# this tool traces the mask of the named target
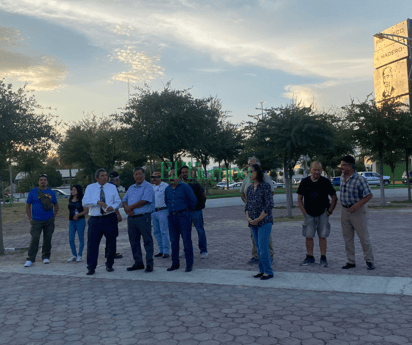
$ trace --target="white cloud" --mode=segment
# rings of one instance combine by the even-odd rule
[[[339,39],[344,35],[356,34],[356,28],[347,29],[343,32],[338,28],[329,27],[327,33],[323,27],[311,27],[310,34],[305,32],[298,26],[289,25],[286,31],[282,21],[282,10],[287,6],[287,2],[263,0],[232,6],[230,1],[220,3],[211,1],[201,4],[189,0],[118,2],[51,0],[2,0],[0,8],[6,11],[33,16],[63,25],[67,25],[88,35],[95,44],[107,46],[123,43],[118,40],[108,40],[108,35],[115,33],[119,36],[126,36],[127,40],[122,44],[134,44],[133,40],[144,43],[153,49],[157,49],[166,43],[204,54],[208,54],[212,59],[238,66],[252,65],[272,70],[281,70],[295,75],[316,76],[331,78],[351,78],[369,75],[373,67],[372,58],[366,58],[353,46],[349,43]],[[243,11],[244,6],[256,6],[268,10],[258,14],[248,14]],[[341,48],[346,42],[348,48]],[[336,51],[340,51],[340,56],[336,56]]]
[[[150,56],[143,52],[139,52],[134,49],[136,48],[132,46],[128,46],[123,49],[115,49],[114,53],[111,57],[112,60],[117,60],[122,62],[127,65],[129,70],[114,75],[112,79],[118,81],[123,81],[142,82],[154,79],[159,76],[165,75],[161,66],[155,64],[155,62],[161,60],[156,56]]]
[[[19,30],[0,26],[0,72],[3,77],[26,83],[34,90],[43,91],[54,90],[62,87],[67,74],[67,69],[57,58],[50,56],[42,55],[34,51],[28,46],[23,45],[24,40]]]

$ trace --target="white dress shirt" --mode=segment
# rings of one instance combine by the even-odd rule
[[[82,202],[83,207],[89,207],[89,216],[102,216],[100,209],[100,207],[97,203],[100,199],[101,185],[97,182],[87,186]],[[106,215],[112,213],[121,206],[121,200],[118,192],[116,188],[113,184],[107,183],[103,185],[103,189],[105,196],[105,202],[108,207],[113,207],[113,211],[103,214]]]
[[[152,184],[155,194],[155,207],[158,208],[166,207],[165,198],[165,189],[170,185],[164,182],[162,182],[158,185]]]

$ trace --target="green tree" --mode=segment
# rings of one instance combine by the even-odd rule
[[[138,93],[131,98],[122,112],[114,115],[117,120],[125,129],[130,148],[141,156],[155,156],[164,162],[168,162],[172,164],[186,153],[194,146],[199,146],[199,142],[203,137],[205,117],[214,116],[211,112],[210,103],[213,98],[195,99],[188,90],[172,90],[169,81],[161,92],[153,91],[148,87],[137,89]]]
[[[403,104],[393,101],[377,104],[374,99],[367,98],[364,102],[355,103],[352,99],[351,104],[345,107],[346,114],[346,120],[352,132],[353,141],[366,152],[375,160],[379,162],[381,202],[382,206],[386,206],[383,179],[383,160],[385,155],[389,154],[397,149],[397,144],[401,138],[400,130],[400,115],[402,111]]]
[[[333,133],[322,116],[315,113],[312,107],[307,107],[294,103],[288,105],[266,110],[264,116],[254,116],[255,122],[249,123],[248,129],[254,142],[254,146],[261,152],[265,152],[266,157],[273,157],[273,160],[280,160],[283,164],[287,203],[288,216],[292,218],[292,179],[293,169],[299,159],[303,155],[314,156],[331,143],[333,139]]]
[[[241,129],[238,125],[232,124],[228,122],[223,122],[217,133],[215,144],[213,151],[211,155],[215,160],[219,162],[223,161],[226,169],[226,172],[229,173],[230,164],[234,162],[238,157],[243,148],[243,138],[244,136]],[[226,173],[227,186],[229,186],[229,177]]]
[[[4,168],[4,159],[10,160],[14,155],[15,150],[19,148],[42,147],[49,149],[51,145],[59,139],[59,133],[56,129],[57,126],[56,117],[50,114],[46,114],[42,112],[43,108],[37,103],[34,96],[27,96],[26,87],[19,88],[17,91],[13,91],[12,85],[4,83],[4,80],[0,80],[0,158],[3,162],[0,166]],[[0,209],[0,255],[4,255],[4,250],[2,230],[2,225],[1,206]]]

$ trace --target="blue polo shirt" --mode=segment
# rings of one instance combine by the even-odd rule
[[[38,189],[40,188],[33,188],[29,193],[26,203],[28,204],[32,204],[32,219],[38,221],[44,221],[50,219],[54,217],[54,212],[52,208],[50,211],[46,212],[43,207],[40,200],[38,198]],[[51,196],[51,199],[53,204],[57,204],[58,202],[55,193],[49,188],[45,189],[47,190],[41,190],[43,193],[47,195],[47,194]]]
[[[155,209],[155,195],[154,190],[151,184],[144,180],[143,183],[138,186],[134,184],[130,186],[126,194],[123,198],[123,202],[127,202],[127,205],[131,205],[137,202],[142,200],[148,202],[143,207],[132,209],[135,215],[146,213],[153,213]]]

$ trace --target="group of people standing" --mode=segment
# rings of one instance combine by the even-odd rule
[[[97,266],[100,243],[103,235],[106,239],[106,271],[113,272],[114,259],[123,257],[116,250],[116,239],[119,233],[118,223],[122,221],[119,209],[122,204],[127,215],[128,235],[134,262],[126,271],[144,270],[148,273],[153,271],[154,257],[169,258],[171,253],[172,264],[167,271],[172,271],[180,268],[179,247],[179,240],[182,236],[186,261],[186,272],[192,271],[194,258],[191,235],[192,223],[198,231],[200,255],[202,259],[208,258],[206,233],[205,233],[202,210],[205,206],[206,196],[203,188],[195,179],[189,179],[189,168],[185,166],[176,171],[169,171],[170,184],[161,182],[161,172],[155,172],[151,177],[152,185],[146,181],[144,168],[135,168],[133,172],[135,183],[128,190],[122,201],[116,187],[119,178],[117,172],[112,172],[108,177],[106,169],[98,169],[95,174],[96,183],[90,184],[84,192],[80,185],[73,186],[69,200],[69,241],[72,254],[68,261],[81,261],[84,246],[85,214],[89,214],[87,241],[87,275],[94,274]],[[54,218],[57,213],[58,205],[54,192],[47,187],[47,176],[42,174],[39,178],[39,187],[32,190],[27,201],[26,211],[32,226],[31,232],[32,238],[25,267],[33,266],[38,250],[41,231],[45,232],[42,257],[44,263],[50,263],[51,236],[54,230]],[[55,211],[49,211],[43,218],[38,215],[44,211],[40,196],[55,205]],[[153,234],[158,244],[159,252],[154,256],[154,244],[152,234],[152,224],[154,229]],[[79,249],[76,251],[75,240],[76,231],[79,238]],[[145,266],[141,247],[141,240],[145,249]]]
[[[200,254],[202,259],[208,258],[207,243],[202,210],[205,206],[206,196],[203,187],[195,180],[189,178],[189,168],[184,166],[178,170],[169,170],[169,184],[161,181],[161,172],[155,172],[151,177],[151,184],[146,181],[144,168],[135,168],[133,172],[135,183],[129,187],[122,200],[116,187],[119,178],[116,172],[111,173],[109,183],[106,169],[98,169],[95,174],[96,183],[90,184],[84,192],[80,185],[73,186],[69,202],[69,240],[72,256],[68,261],[81,261],[84,246],[85,214],[89,214],[87,244],[87,275],[93,275],[97,267],[100,243],[103,235],[106,239],[106,271],[113,272],[114,258],[122,258],[121,254],[116,252],[116,239],[119,233],[118,224],[123,220],[118,210],[122,204],[127,215],[128,235],[134,262],[126,271],[144,270],[148,273],[153,271],[154,257],[171,258],[172,264],[166,271],[173,271],[180,268],[179,244],[182,237],[186,264],[185,272],[192,272],[194,259],[191,235],[192,223],[198,232]],[[250,176],[244,180],[241,191],[241,197],[245,204],[245,215],[251,232],[252,246],[252,257],[249,263],[259,263],[259,272],[253,276],[265,281],[274,277],[272,266],[274,253],[271,237],[274,187],[269,176],[262,171],[259,160],[253,156],[249,160]],[[297,192],[299,207],[305,218],[302,233],[306,240],[307,255],[301,265],[315,264],[313,237],[318,234],[321,257],[319,265],[327,267],[328,263],[326,258],[327,238],[330,232],[329,218],[336,206],[337,200],[336,192],[328,179],[322,176],[322,165],[318,162],[313,162],[310,169],[311,175],[302,180]],[[355,160],[352,156],[344,156],[341,162],[341,199],[342,207],[341,222],[347,260],[344,270],[356,267],[355,258],[354,233],[356,232],[361,242],[367,267],[370,271],[375,268],[372,249],[367,228],[366,211],[366,204],[372,197],[371,190],[365,179],[354,170]],[[38,251],[40,235],[43,230],[42,260],[46,264],[50,262],[51,240],[54,229],[54,218],[59,210],[55,194],[47,186],[47,175],[40,175],[39,180],[39,187],[30,191],[26,206],[26,212],[31,224],[31,240],[25,267],[32,266]],[[154,245],[151,228],[158,244],[159,252],[154,256]],[[76,251],[75,236],[77,231],[79,239],[79,249]],[[145,266],[141,247],[141,239],[145,250]]]

